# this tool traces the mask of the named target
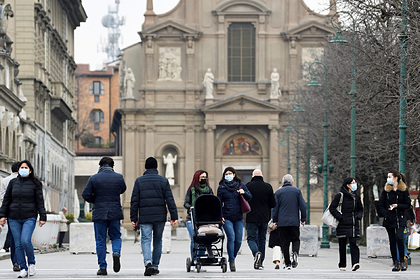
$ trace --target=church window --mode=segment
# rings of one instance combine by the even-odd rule
[[[98,81],[94,81],[94,82],[90,84],[90,94],[94,95],[94,102],[99,102],[99,99],[100,95],[104,95],[104,86],[102,82]]]
[[[228,29],[228,80],[231,82],[250,82],[255,81],[255,27],[250,23],[232,23]]]
[[[99,124],[104,122],[104,112],[103,112],[100,110],[92,110],[90,114],[90,122],[93,123],[94,123],[94,128],[95,130],[99,130]]]

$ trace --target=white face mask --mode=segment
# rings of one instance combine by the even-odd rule
[[[225,180],[228,181],[232,181],[234,178],[233,174],[226,174],[225,176]]]
[[[350,188],[353,192],[357,190],[357,183],[352,183],[351,186],[351,188]]]
[[[393,183],[394,183],[392,178],[387,178],[387,182],[388,184],[393,185]]]

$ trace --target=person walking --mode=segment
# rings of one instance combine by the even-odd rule
[[[298,266],[298,257],[300,245],[300,224],[305,225],[306,219],[306,204],[300,190],[292,185],[294,181],[292,175],[286,174],[282,179],[283,186],[275,192],[275,197],[276,205],[273,209],[272,214],[274,226],[279,229],[270,233],[272,234],[275,232],[279,235],[278,238],[283,255],[285,264],[285,269],[289,270]],[[290,259],[290,253],[289,251],[290,243],[292,243],[292,262]]]
[[[39,226],[41,227],[45,224],[47,219],[42,190],[42,183],[35,177],[33,168],[31,164],[27,159],[19,163],[19,175],[14,179],[9,182],[0,211],[0,225],[3,227],[8,217],[9,229],[11,230],[15,244],[15,251],[17,262],[20,268],[20,272],[17,278],[24,278],[35,275],[36,271],[34,249],[31,240],[36,223],[38,214],[39,214]]]
[[[343,182],[339,193],[336,194],[329,207],[331,213],[339,222],[336,231],[336,235],[339,242],[339,262],[338,266],[341,271],[346,271],[346,253],[347,239],[350,245],[350,250],[352,266],[352,271],[355,271],[360,268],[360,251],[356,242],[358,237],[360,236],[359,222],[362,218],[363,212],[363,208],[360,197],[356,192],[357,190],[357,184],[355,178],[346,178]],[[340,208],[341,206],[341,211],[337,210]]]
[[[222,204],[222,216],[224,221],[223,228],[227,236],[227,248],[230,271],[236,272],[235,259],[242,243],[243,231],[243,214],[241,210],[241,195],[247,202],[251,200],[252,196],[245,184],[242,183],[240,178],[237,176],[236,171],[233,167],[227,167],[224,171],[218,187],[217,194]]]
[[[262,171],[258,169],[255,169],[252,174],[252,178],[251,182],[247,183],[246,186],[253,197],[249,202],[251,208],[250,212],[246,214],[247,243],[254,257],[254,269],[263,269],[263,262],[265,258],[265,252],[267,229],[268,223],[271,217],[271,209],[276,205],[272,186],[268,183],[264,182]]]
[[[169,209],[170,217],[170,222],[172,226],[176,225],[178,218],[177,209],[168,179],[159,175],[157,170],[158,164],[154,157],[148,157],[145,162],[145,171],[142,176],[138,177],[135,182],[131,198],[130,217],[133,228],[140,224],[141,238],[141,245],[143,254],[145,269],[144,276],[150,276],[159,274],[158,266],[159,267],[162,250],[162,237],[165,224],[167,220],[167,212]],[[153,240],[153,253],[151,249],[152,238]]]
[[[378,209],[380,213],[384,218],[383,225],[386,229],[388,234],[391,254],[394,265],[391,271],[406,271],[407,267],[404,260],[404,231],[407,225],[407,218],[405,210],[410,209],[411,201],[406,181],[405,175],[395,170],[388,172],[387,181],[381,194],[378,205]],[[399,254],[397,256],[397,246]]]
[[[8,229],[3,249],[7,252],[11,251],[10,252],[11,262],[12,260],[13,271],[17,272],[21,271],[18,263],[17,262],[15,251],[15,244],[11,232],[10,228]],[[18,176],[19,164],[19,162],[14,162],[11,167],[11,169],[12,173],[1,181],[0,198],[0,205],[3,201],[3,199],[10,181]]]
[[[99,268],[96,275],[107,275],[106,248],[107,233],[112,244],[113,268],[114,272],[119,272],[121,267],[120,261],[122,240],[121,239],[120,222],[123,218],[123,213],[120,199],[120,195],[126,191],[126,185],[123,176],[113,170],[114,164],[114,160],[109,157],[103,157],[99,162],[99,168],[98,173],[90,177],[82,193],[82,197],[88,202],[94,204],[92,215],[92,220],[94,224],[94,228],[96,245],[96,250]]]
[[[191,256],[191,260],[193,260],[193,252],[194,242],[193,237],[194,229],[191,219],[191,208],[195,206],[195,200],[200,196],[204,194],[209,194],[213,195],[213,191],[209,185],[208,178],[208,173],[203,170],[197,170],[194,174],[191,184],[187,190],[184,202],[184,206],[187,210],[186,222],[186,226],[191,240],[190,249]],[[209,257],[213,257],[212,256],[211,244],[210,247],[207,251],[208,251]]]
[[[58,235],[59,248],[64,248],[63,243],[64,238],[65,234],[68,230],[68,221],[65,215],[67,212],[67,208],[65,207],[64,206],[60,212],[59,210],[59,214],[61,218],[61,220],[59,226],[59,237]]]

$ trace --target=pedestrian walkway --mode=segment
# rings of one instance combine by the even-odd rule
[[[281,269],[276,271],[271,261],[272,249],[267,249],[264,270],[253,270],[253,258],[245,240],[242,245],[242,252],[237,258],[236,262],[237,272],[233,273],[229,271],[223,274],[220,267],[203,267],[207,270],[199,273],[193,271],[187,274],[184,262],[189,255],[189,240],[180,241],[172,240],[171,253],[162,255],[162,259],[159,268],[160,274],[151,278],[166,279],[192,279],[196,278],[217,279],[225,278],[230,279],[351,279],[419,279],[420,271],[420,252],[412,252],[412,263],[406,272],[391,272],[391,259],[385,258],[367,258],[366,253],[366,247],[361,247],[361,268],[355,272],[351,272],[350,259],[350,254],[348,258],[347,272],[338,271],[338,244],[331,243],[331,249],[319,249],[318,257],[300,256],[298,268],[289,271]],[[37,268],[37,274],[32,278],[37,279],[89,279],[96,278],[121,279],[148,278],[143,276],[144,268],[139,243],[134,244],[132,239],[123,242],[121,261],[121,271],[117,273],[112,272],[112,254],[107,254],[108,268],[108,276],[96,276],[97,267],[97,259],[95,254],[71,254],[67,251],[40,254],[36,254]],[[12,271],[11,260],[7,258],[0,260],[0,279],[13,279],[17,277],[17,273]]]

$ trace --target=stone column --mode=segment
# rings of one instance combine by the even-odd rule
[[[195,165],[194,167],[195,159],[195,138],[194,127],[191,125],[187,125],[185,128],[185,171],[184,176],[185,180],[184,181],[188,183],[192,178],[193,173],[194,175],[195,169]],[[180,196],[185,198],[186,187],[182,186],[181,187]],[[188,117],[187,122],[191,121]]]
[[[129,227],[131,222],[130,221],[130,206],[131,196],[135,181],[137,177],[138,172],[137,168],[136,147],[133,147],[133,143],[137,143],[136,140],[136,127],[133,125],[127,125],[123,127],[123,143],[122,147],[123,163],[123,172],[124,178],[127,188],[126,192],[123,194],[122,203],[124,215],[124,226]]]
[[[218,65],[216,73],[219,76],[215,79],[217,80],[222,81],[227,81],[226,66],[226,55],[225,57],[227,43],[225,27],[225,19],[223,15],[218,15],[217,17],[218,21],[217,42],[218,50],[217,48]]]
[[[215,137],[214,133],[215,133],[216,126],[214,125],[205,125],[204,127],[206,131],[206,140],[205,151],[206,149],[205,155],[206,159],[205,160],[205,168],[209,175],[209,182],[211,186],[215,186],[215,151],[214,147],[215,143],[214,141]]]
[[[278,133],[279,127],[276,125],[269,125],[270,134],[269,137],[270,140],[269,143],[270,160],[269,165],[270,165],[269,176],[270,183],[273,187],[278,186],[279,178],[278,174],[279,170],[279,159],[278,138]]]
[[[155,155],[155,126],[153,125],[146,125],[145,136],[145,158],[152,157],[156,157],[159,155]]]

